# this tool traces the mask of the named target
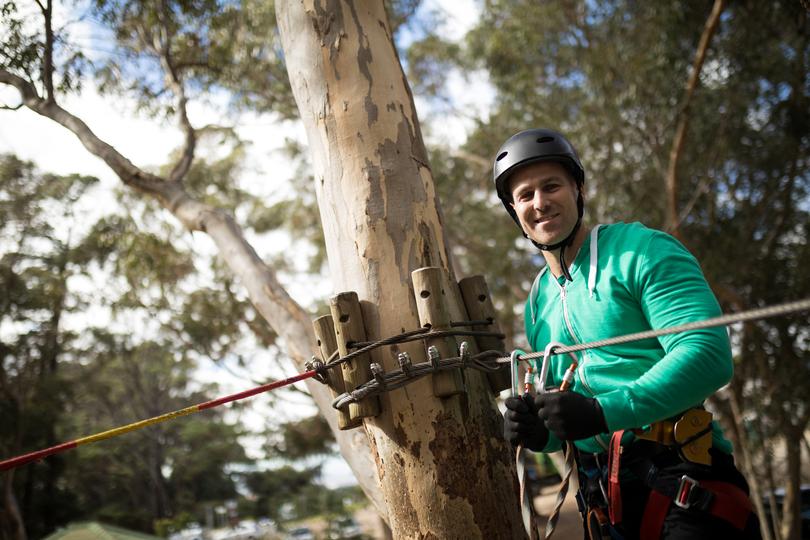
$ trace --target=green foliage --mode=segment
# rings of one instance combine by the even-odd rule
[[[218,388],[192,381],[199,358],[227,356],[254,327],[263,343],[271,345],[275,335],[267,331],[248,302],[233,292],[230,278],[222,278],[220,266],[213,268],[214,286],[189,287],[199,277],[186,252],[178,247],[175,229],[146,226],[151,210],[122,195],[132,213],[126,216],[110,213],[81,234],[73,232],[73,209],[95,184],[95,179],[74,175],[60,177],[41,173],[11,155],[0,158],[0,226],[3,249],[0,261],[0,323],[5,328],[0,346],[0,451],[5,458],[213,399]],[[251,465],[238,439],[245,434],[238,426],[224,420],[221,408],[86,446],[16,471],[14,493],[30,536],[41,537],[71,520],[96,519],[151,533],[154,522],[184,513],[204,519],[204,506],[237,497],[238,467]],[[117,285],[101,291],[76,293],[73,278],[98,279],[102,274]],[[77,311],[91,307],[97,312],[105,306],[113,307],[112,316],[88,320]],[[65,330],[65,318],[84,318],[83,331],[75,334]],[[0,529],[9,525],[0,518]]]
[[[104,520],[146,531],[151,530],[154,519],[167,517],[183,511],[203,516],[203,503],[234,497],[236,479],[228,469],[232,464],[248,461],[237,438],[242,434],[238,427],[224,422],[222,410],[209,410],[181,420],[160,424],[94,445],[83,446],[69,458],[73,459],[70,474],[75,498],[88,519]],[[134,346],[127,343],[131,339],[98,331],[90,349],[83,351],[83,356],[99,360],[86,366],[71,365],[71,374],[75,379],[73,387],[84,390],[72,403],[71,412],[72,431],[88,433],[110,426],[122,425],[208,400],[215,395],[216,387],[210,386],[194,390],[190,375],[194,365],[177,344],[145,341]]]
[[[263,111],[274,111],[284,118],[293,118],[296,109],[288,83],[277,33],[273,1],[241,0],[236,2],[215,0],[165,2],[161,4],[128,0],[96,0],[90,13],[113,31],[117,53],[99,62],[96,72],[103,92],[121,92],[138,96],[142,110],[157,114],[174,113],[173,92],[155,72],[163,68],[161,56],[168,58],[176,75],[188,83],[188,89],[198,96],[227,92],[232,106]]]
[[[4,154],[0,159],[0,303],[0,326],[4,331],[0,340],[0,446],[0,456],[18,455],[22,450],[56,445],[58,432],[56,426],[63,420],[65,406],[70,397],[58,362],[76,338],[61,328],[63,317],[81,303],[68,289],[68,280],[78,272],[69,230],[58,224],[71,216],[73,204],[95,183],[95,179],[76,175],[61,177],[39,174],[32,164]],[[75,506],[63,484],[64,464],[63,459],[54,459],[39,467],[31,467],[16,475],[17,486],[25,486],[27,493],[19,505],[23,514],[38,514],[42,518],[30,521],[29,535],[40,536],[75,511]],[[0,520],[0,531],[6,525]]]
[[[277,456],[286,460],[295,461],[314,456],[320,456],[335,453],[334,446],[335,440],[327,422],[320,414],[303,419],[282,424],[279,429],[268,435],[270,439],[267,446],[268,454]]]
[[[297,518],[313,514],[318,510],[314,505],[313,497],[320,489],[312,485],[320,473],[319,468],[310,468],[299,470],[290,466],[286,466],[273,470],[249,473],[245,475],[245,484],[256,497],[253,502],[253,515],[267,516],[276,521],[282,521],[288,519],[281,512],[285,504],[292,505],[293,515]]]

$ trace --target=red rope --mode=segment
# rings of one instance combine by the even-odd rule
[[[318,373],[315,369],[300,374],[251,389],[212,400],[147,419],[57,445],[52,447],[0,461],[0,471],[6,471],[44,458],[84,444],[114,437],[152,425],[172,419],[219,406],[223,404],[239,400],[289,385],[313,377]]]

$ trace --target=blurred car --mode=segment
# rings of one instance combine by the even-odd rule
[[[264,533],[258,528],[255,522],[251,521],[242,521],[235,526],[217,529],[210,532],[210,540],[259,540],[264,537]]]
[[[277,528],[276,523],[272,519],[266,518],[261,518],[257,521],[257,525],[260,530],[264,532],[276,532]]]
[[[315,537],[311,529],[307,527],[299,527],[290,530],[287,536],[287,540],[315,540]]]
[[[344,516],[336,519],[330,523],[326,533],[327,540],[358,540],[363,538],[362,530],[354,519],[348,516]]]
[[[810,484],[804,484],[800,486],[799,496],[800,516],[800,538],[810,538]],[[769,529],[773,532],[773,523],[769,498],[765,495],[763,502],[765,513],[760,519],[766,521]],[[782,515],[785,492],[784,488],[779,488],[773,491],[774,498],[779,514]]]
[[[169,536],[169,540],[204,540],[204,530],[199,523],[193,522],[188,524],[185,528]]]

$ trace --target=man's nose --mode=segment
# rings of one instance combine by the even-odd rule
[[[533,201],[533,207],[537,210],[541,211],[545,209],[548,202],[547,198],[544,193],[540,190],[536,190],[534,194]]]

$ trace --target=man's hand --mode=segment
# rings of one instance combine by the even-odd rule
[[[504,438],[514,445],[522,445],[526,448],[535,451],[541,451],[545,446],[548,440],[548,431],[538,416],[538,409],[534,399],[530,395],[522,398],[514,397],[507,398],[505,402],[507,409],[504,415]]]
[[[608,431],[603,411],[597,400],[572,391],[552,392],[538,395],[536,399],[536,405],[539,411],[538,416],[545,424],[546,428],[562,440],[577,440],[587,438]]]

